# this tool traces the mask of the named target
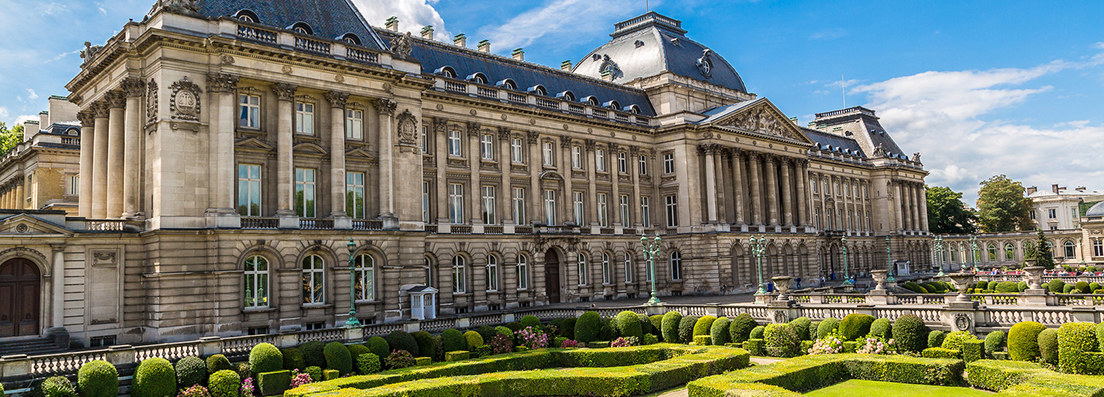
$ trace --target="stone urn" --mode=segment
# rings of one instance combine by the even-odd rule
[[[886,290],[886,282],[888,274],[888,270],[871,270],[871,274],[876,283],[875,291],[882,291]]]
[[[1023,273],[1023,280],[1028,284],[1028,288],[1034,290],[1041,289],[1041,282],[1045,269],[1043,266],[1029,266],[1022,269]]]
[[[787,301],[790,299],[786,294],[790,287],[790,282],[793,278],[789,276],[777,276],[771,278],[776,288],[779,292],[778,300],[783,301]]]
[[[957,302],[970,302],[969,298],[966,294],[966,290],[971,282],[973,281],[974,277],[973,273],[960,272],[956,273],[948,274],[954,284],[958,288],[959,294],[956,299]]]

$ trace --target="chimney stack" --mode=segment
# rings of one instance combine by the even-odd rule
[[[1033,194],[1037,192],[1037,188],[1036,186],[1026,187],[1027,196]]]
[[[23,124],[24,128],[23,141],[26,142],[32,140],[35,135],[39,132],[40,128],[40,122],[33,120],[26,120]]]
[[[43,111],[39,113],[39,124],[40,128],[43,127],[47,127],[50,125],[49,112],[50,111]]]
[[[423,39],[432,40],[434,34],[434,30],[432,25],[427,25],[422,28],[421,32],[421,36]]]
[[[602,70],[600,76],[601,74],[601,79],[605,81],[613,81],[613,73],[609,70]]]
[[[512,55],[514,59],[520,61],[524,61],[524,52],[522,48],[518,48],[512,51]]]
[[[1080,192],[1084,192],[1088,189],[1084,186],[1078,186],[1076,189],[1076,191]]]
[[[570,71],[572,67],[572,61],[570,60],[565,60],[561,62],[561,70],[566,71]]]
[[[486,53],[490,53],[490,41],[485,39],[481,40],[478,44],[478,51]]]
[[[460,34],[455,35],[453,39],[454,41],[454,45],[461,47],[466,47],[466,36],[462,33],[458,33]]]
[[[1056,194],[1059,192],[1059,185],[1057,184],[1052,184],[1052,192]]]
[[[791,122],[796,126],[799,126],[799,122],[798,117],[790,117]]]
[[[391,16],[386,20],[385,24],[385,28],[392,31],[397,32],[398,32],[399,28],[399,21],[397,17],[395,16]]]

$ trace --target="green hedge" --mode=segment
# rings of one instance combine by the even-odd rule
[[[1058,330],[1056,329],[1047,328],[1039,333],[1037,339],[1040,356],[1042,361],[1054,365],[1058,365]]]
[[[653,315],[647,318],[651,326],[651,333],[661,339],[662,339],[662,333],[663,321],[664,315]]]
[[[962,352],[959,350],[950,349],[939,347],[934,347],[932,348],[924,349],[922,352],[922,357],[929,358],[945,358],[949,359],[954,358],[960,358]]]
[[[200,358],[193,356],[188,356],[179,360],[175,365],[175,373],[179,390],[184,390],[194,385],[206,385],[207,376],[206,363]]]
[[[391,353],[391,349],[388,343],[384,338],[377,336],[373,336],[367,340],[366,345],[371,351],[372,353],[376,355],[382,359]]]
[[[1062,280],[1055,278],[1048,283],[1046,287],[1050,292],[1055,294],[1064,292],[1065,283]]]
[[[238,397],[240,393],[241,378],[236,372],[229,370],[220,370],[211,374],[208,381],[208,390],[212,397]]]
[[[76,389],[68,378],[61,376],[52,376],[43,381],[40,385],[40,389],[45,397],[76,397],[78,393]]]
[[[522,328],[527,327],[531,327],[538,328],[542,326],[540,319],[535,316],[531,315],[527,315],[522,317],[520,321]]]
[[[277,371],[283,368],[283,358],[278,348],[271,344],[267,343],[260,343],[252,348],[249,355],[249,363],[251,370],[254,374]]]
[[[691,315],[682,317],[678,327],[678,343],[691,343],[693,338],[695,326],[700,317]]]
[[[115,397],[119,394],[118,391],[119,384],[118,379],[118,373],[115,367],[111,364],[103,360],[96,360],[83,364],[78,371],[78,388],[82,397]],[[0,395],[2,395],[3,388],[0,385]]]
[[[827,336],[838,329],[839,320],[834,318],[827,318],[820,322],[817,328],[817,339],[823,338]]]
[[[324,353],[324,343],[320,341],[312,341],[301,345],[299,347],[303,354],[306,366],[311,367],[309,366],[325,367],[326,365]],[[258,371],[254,371],[255,374]]]
[[[914,314],[910,314],[901,315],[892,325],[892,334],[899,351],[913,352],[917,353],[923,350],[926,346],[927,328],[922,319]]]
[[[331,380],[340,378],[340,373],[338,370],[330,369],[325,369],[322,371],[323,375],[323,380]],[[420,357],[417,359],[425,359],[425,357]]]
[[[564,320],[560,327],[561,335],[569,339],[576,340],[575,332],[575,328],[577,323],[577,319],[573,317]],[[493,335],[490,336],[484,335],[484,339],[485,343],[489,343],[493,339]]]
[[[283,361],[283,369],[291,370],[302,369],[306,367],[304,355],[299,348],[286,348],[281,350]]]
[[[372,374],[380,371],[382,367],[381,361],[378,356],[373,353],[366,353],[357,357],[356,360],[357,369],[359,374],[364,375]]]
[[[641,323],[640,317],[637,313],[630,311],[621,311],[616,317],[617,327],[622,337],[635,337],[640,341],[643,337],[643,326]]]
[[[793,357],[799,355],[800,351],[800,339],[796,330],[788,324],[769,324],[764,331],[765,345],[766,353],[771,356],[776,357]]]
[[[700,346],[712,345],[712,343],[710,335],[697,335],[693,337],[693,344]]]
[[[602,320],[600,315],[594,311],[588,311],[579,317],[574,328],[574,335],[578,341],[588,343],[598,339],[602,326]]]
[[[1104,321],[1095,327],[1095,332],[1099,347],[1099,351],[1104,351]]]
[[[347,347],[343,344],[339,342],[329,342],[324,347],[324,354],[327,364],[327,368],[339,371],[343,375],[348,374],[353,372],[353,361],[352,356]]]
[[[1009,331],[1007,343],[1010,356],[1012,360],[1023,361],[1033,361],[1040,356],[1040,348],[1038,342],[1038,335],[1048,327],[1040,323],[1032,321],[1025,321],[1013,325]]]
[[[859,313],[853,313],[846,316],[839,324],[839,334],[846,340],[856,340],[861,337],[865,336],[870,332],[870,328],[875,319],[873,316]]]
[[[260,396],[275,396],[283,394],[288,388],[290,384],[290,371],[286,370],[263,372],[257,374],[258,382],[258,388]]]
[[[757,322],[749,313],[740,313],[734,318],[729,326],[729,331],[730,341],[734,343],[739,343],[748,340],[752,330],[758,326]]]
[[[758,338],[753,339],[748,339],[745,343],[746,348],[752,355],[759,356],[766,356],[765,345],[765,340]]]
[[[977,340],[976,336],[967,331],[955,331],[946,335],[942,344],[941,347],[945,349],[957,350],[961,351],[966,341],[971,340]]]
[[[671,343],[678,343],[679,339],[678,332],[682,317],[681,313],[674,311],[670,311],[664,314],[661,326],[661,333],[664,342]]]
[[[986,335],[984,342],[986,357],[993,358],[994,353],[1002,350],[1005,344],[1005,333],[1002,331],[993,331]]]
[[[695,323],[693,327],[692,336],[709,335],[711,330],[712,325],[716,318],[715,316],[706,315],[699,318]]]
[[[1097,342],[1094,330],[1094,323],[1064,323],[1058,330],[1058,353],[1059,369],[1064,372],[1079,374],[1094,374],[1104,372],[1104,364],[1095,358],[1099,355],[1087,354],[1097,350]]]
[[[760,325],[753,328],[750,333],[749,336],[750,339],[762,339],[764,338],[764,334],[766,327],[762,325]]]
[[[730,341],[730,337],[729,328],[732,322],[726,317],[720,317],[713,322],[710,331],[711,343],[714,345],[724,345]]]
[[[1018,288],[1016,282],[1008,281],[1003,281],[998,283],[994,289],[999,293],[1007,294],[1014,293],[1018,293]]]
[[[455,361],[466,360],[470,358],[470,353],[467,351],[452,351],[445,353],[445,361],[450,361],[448,362]]]
[[[475,331],[466,331],[463,335],[469,349],[474,350],[481,346],[483,346],[485,342],[481,334]]]
[[[964,341],[962,352],[963,360],[968,363],[985,358],[985,342],[978,339],[969,339]]]
[[[419,355],[419,347],[417,341],[410,334],[403,331],[393,331],[384,338],[391,350],[404,350],[416,357]],[[385,357],[391,353],[390,351],[380,357]],[[310,362],[309,355],[308,358],[308,365],[315,365]],[[324,361],[321,366],[325,365]],[[305,348],[303,353],[306,353]]]
[[[445,352],[470,350],[462,333],[455,329],[447,329],[442,332],[441,336],[443,347]],[[430,357],[435,356],[431,354],[427,354],[423,353],[415,356]],[[418,348],[421,348],[420,343]],[[539,320],[537,322],[539,325]]]
[[[176,395],[176,382],[174,370],[170,362],[162,358],[149,358],[140,363],[135,372],[132,385],[132,395],[135,397],[171,397]]]
[[[1053,396],[1092,397],[1104,395],[1104,377],[1064,374],[1042,368],[1033,363],[1014,361],[981,360],[969,363],[966,367],[968,381],[973,387],[1002,392],[998,396]]]
[[[877,337],[885,339],[889,339],[893,337],[892,330],[892,324],[890,320],[885,318],[880,318],[875,320],[871,323],[870,330],[869,334]]]

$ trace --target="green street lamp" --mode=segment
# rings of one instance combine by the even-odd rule
[[[643,248],[642,250],[646,259],[650,273],[651,285],[651,296],[647,303],[650,305],[658,305],[662,303],[659,299],[656,288],[656,275],[654,263],[656,256],[660,253],[661,247],[661,239],[657,233],[652,242],[649,242],[645,232],[644,234],[643,232],[640,240]]]
[[[344,323],[347,328],[361,327],[361,324],[356,316],[355,303],[356,302],[355,295],[355,259],[353,254],[356,249],[356,244],[352,238],[351,238],[347,245],[349,253],[350,286],[350,304],[349,319]]]
[[[890,236],[887,235],[885,238],[886,244],[887,258],[887,262],[888,276],[886,282],[891,283],[896,282],[894,275],[895,273],[893,263],[891,257]]]
[[[972,267],[976,272],[977,266],[977,259],[978,255],[977,253],[978,249],[977,238],[976,236],[971,236],[971,261]]]
[[[842,285],[853,285],[849,275],[848,258],[848,254],[847,241],[846,237],[841,237],[842,248],[844,273],[845,280]]]
[[[760,235],[758,239],[753,235],[750,240],[752,253],[757,258],[758,280],[759,287],[755,295],[762,295],[767,293],[764,287],[762,268],[762,255],[765,248],[765,244],[766,240],[764,235]]]
[[[945,274],[943,270],[943,265],[942,258],[944,250],[942,242],[942,237],[940,236],[935,238],[937,256],[936,261],[940,268],[939,273],[935,276],[944,278]]]

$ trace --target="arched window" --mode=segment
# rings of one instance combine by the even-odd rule
[[[995,245],[991,244],[990,243],[987,247],[988,254],[989,258],[989,262],[996,262],[997,260],[997,249]]]
[[[355,297],[356,301],[373,301],[376,299],[374,278],[375,272],[374,265],[374,257],[367,254],[359,254],[354,263],[354,277],[355,281],[354,285]]]
[[[588,105],[598,107],[596,106],[600,106],[600,103],[598,99],[594,96],[589,96],[585,98],[584,97],[584,102]]]
[[[1005,248],[1005,259],[1006,261],[1010,261],[1015,260],[1016,256],[1015,255],[1015,249],[1012,243],[1006,243]]]
[[[634,267],[631,253],[627,252],[625,253],[624,266],[625,278],[626,284],[631,284],[634,280]]]
[[[359,37],[356,35],[352,33],[347,33],[340,38],[340,40],[350,44],[359,45],[361,45],[361,41]]]
[[[292,25],[291,29],[295,32],[300,34],[311,35],[313,34],[313,30],[307,23],[299,22]]]
[[[486,268],[487,290],[489,292],[493,292],[498,290],[498,258],[494,256],[488,256],[487,261]]]
[[[576,101],[576,98],[574,94],[569,90],[561,92],[555,96],[558,98],[566,101],[570,101],[572,102]]]
[[[629,113],[634,114],[640,114],[640,107],[634,104],[631,104],[631,105],[624,107],[622,110]]]
[[[444,66],[439,68],[434,71],[434,74],[438,74],[448,78],[456,78],[456,73],[454,69],[450,66]]]
[[[1075,256],[1075,246],[1073,242],[1071,241],[1066,241],[1064,244],[1064,250],[1065,258],[1069,259],[1070,258],[1074,258]]]
[[[527,91],[535,95],[546,96],[547,96],[547,91],[543,86],[538,84],[529,88]]]
[[[256,14],[249,10],[241,10],[234,15],[235,18],[241,21],[252,23],[259,23],[259,19]]]
[[[529,278],[528,259],[526,255],[519,255],[517,263],[518,290],[523,290],[527,289],[529,284]]]
[[[262,308],[268,306],[268,262],[264,257],[258,256],[252,256],[245,259],[244,282],[245,286],[244,293],[244,304],[245,308]]]
[[[583,286],[587,285],[587,279],[588,269],[586,259],[586,255],[582,253],[578,253],[577,268],[579,276],[579,285]]]
[[[424,284],[427,286],[433,286],[433,262],[430,257],[426,256],[424,259],[425,274],[424,277]]]
[[[488,82],[487,76],[480,72],[478,72],[471,75],[467,76],[466,80],[481,84],[487,84]]]
[[[315,304],[324,303],[324,263],[321,257],[314,255],[309,255],[302,260],[302,280],[303,304]]]
[[[602,269],[602,280],[603,284],[612,284],[612,272],[610,266],[610,257],[608,253],[602,253],[602,261],[601,265]]]
[[[603,107],[609,108],[611,109],[618,110],[620,109],[620,105],[616,100],[612,100],[603,104]]]
[[[517,90],[517,86],[515,82],[511,79],[506,79],[496,82],[496,86],[506,89],[513,90]]]
[[[682,274],[681,255],[679,251],[672,251],[670,255],[671,280],[682,280]]]
[[[454,293],[466,293],[466,266],[465,259],[461,256],[455,256],[452,260],[452,284]]]

